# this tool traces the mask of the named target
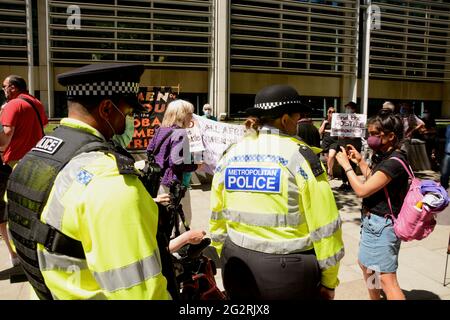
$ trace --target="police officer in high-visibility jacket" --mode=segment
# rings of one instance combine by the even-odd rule
[[[7,187],[9,229],[25,273],[39,299],[154,299],[163,300],[171,298],[167,290],[167,282],[161,271],[161,261],[156,238],[158,219],[157,206],[140,181],[131,156],[111,141],[116,141],[124,147],[129,143],[134,131],[134,112],[146,110],[137,102],[140,78],[145,68],[141,65],[115,64],[102,64],[82,67],[58,76],[59,83],[67,87],[68,107],[68,118],[63,119],[57,129],[43,138],[19,163],[13,171]]]
[[[262,89],[255,98],[255,107],[247,110],[250,117],[246,120],[247,134],[243,140],[229,148],[218,163],[212,185],[210,230],[213,243],[221,258],[223,282],[226,292],[231,299],[334,299],[334,289],[339,285],[338,275],[339,262],[344,256],[341,222],[336,204],[322,164],[316,155],[320,150],[308,146],[295,135],[300,113],[309,107],[303,105],[296,90],[290,86],[274,85]]]

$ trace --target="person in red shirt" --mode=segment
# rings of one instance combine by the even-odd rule
[[[0,112],[0,149],[2,152],[2,175],[0,185],[0,234],[5,241],[9,250],[13,265],[17,264],[18,259],[10,247],[6,230],[6,217],[4,217],[4,208],[5,204],[3,198],[6,187],[6,183],[10,170],[8,166],[12,168],[27,152],[31,150],[44,135],[44,128],[48,123],[48,119],[45,113],[44,107],[40,101],[28,93],[26,82],[22,77],[14,75],[9,75],[3,82],[2,86],[7,102],[2,108]]]

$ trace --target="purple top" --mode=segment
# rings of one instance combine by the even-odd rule
[[[189,148],[189,141],[186,130],[177,126],[173,126],[169,128],[165,127],[161,127],[156,130],[155,134],[147,148],[148,151],[154,151],[160,144],[159,152],[155,156],[156,163],[162,168],[163,175],[160,183],[168,188],[173,180],[182,181],[183,172],[192,172],[196,170],[198,166],[193,163]]]

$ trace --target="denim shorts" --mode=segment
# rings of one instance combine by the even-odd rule
[[[389,273],[393,273],[397,271],[398,265],[398,258],[401,241],[395,234],[393,226],[393,221],[387,217],[383,217],[372,214],[369,216],[363,214],[362,218],[361,235],[359,251],[359,262],[366,267],[376,272]]]

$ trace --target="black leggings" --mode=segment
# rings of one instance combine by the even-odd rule
[[[240,247],[231,242],[228,238],[224,245],[221,256],[222,262],[222,271],[223,283],[228,296],[232,300],[294,300],[319,299],[318,290],[320,282],[320,271],[316,257],[313,250],[306,253],[286,254],[287,255],[268,254],[250,250]]]
[[[5,204],[4,199],[4,194],[6,190],[7,184],[8,179],[12,169],[7,165],[2,163],[0,158],[0,224],[6,222]]]

